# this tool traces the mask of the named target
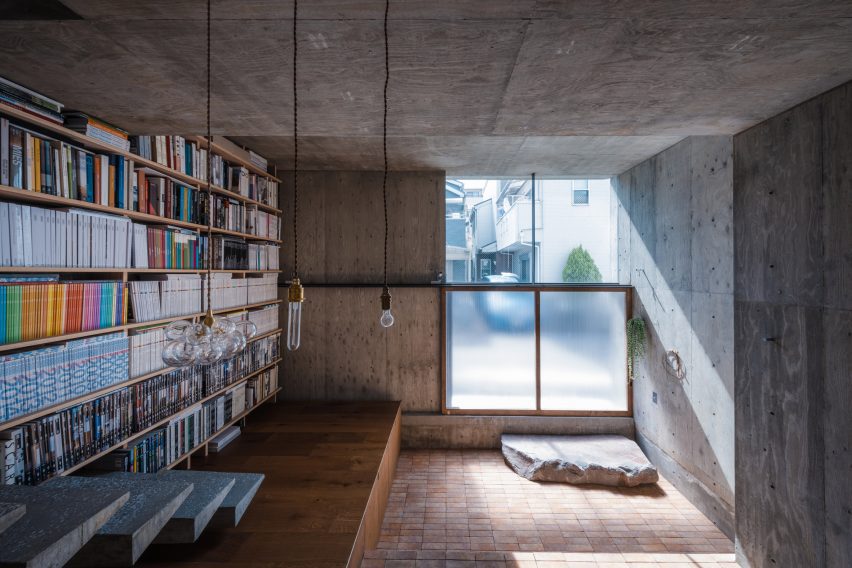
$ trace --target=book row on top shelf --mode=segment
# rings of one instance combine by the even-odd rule
[[[131,136],[125,130],[82,112],[62,112],[62,104],[28,90],[0,77],[0,113],[34,128],[43,134],[47,132],[90,150],[102,151],[127,158],[137,158],[140,165],[179,176],[183,181],[196,185],[207,180],[206,156],[209,144],[203,136]],[[213,181],[216,185],[216,191],[235,192],[243,199],[257,203],[274,210],[277,206],[277,185],[280,180],[268,172],[268,161],[261,156],[222,137],[213,140]]]
[[[236,176],[233,191],[209,194],[199,185],[192,185],[148,167],[138,167],[134,159],[112,154],[95,154],[60,140],[50,138],[0,117],[0,186],[67,199],[71,203],[82,203],[172,220],[195,227],[209,226],[222,231],[244,234],[247,238],[279,240],[279,213],[261,208],[251,196],[258,197],[256,186],[248,181],[258,176]],[[273,191],[264,185],[264,195],[277,204],[277,185]]]

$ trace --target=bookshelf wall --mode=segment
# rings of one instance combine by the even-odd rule
[[[264,202],[217,185],[210,187],[211,194],[222,196],[277,218],[278,237],[231,230],[114,206],[0,184],[0,202],[58,211],[79,210],[124,217],[132,222],[150,227],[171,227],[204,235],[208,232],[262,245],[281,245],[281,211],[275,202]],[[0,117],[40,135],[88,151],[132,160],[134,170],[144,168],[204,194],[208,191],[206,181],[57,124],[17,108],[0,105]],[[171,275],[204,276],[207,268],[136,268],[127,260],[126,267],[8,266],[0,262],[0,280],[11,286],[10,279],[51,275],[63,283],[78,280],[121,283],[127,287],[140,280]],[[131,302],[124,299],[120,324],[59,334],[49,334],[24,340],[0,342],[0,365],[20,354],[35,350],[65,345],[68,341],[93,339],[110,334],[128,335],[136,330],[150,330],[163,327],[176,320],[199,320],[204,314],[203,309],[186,314],[147,321],[134,321]],[[24,414],[0,417],[0,445],[8,463],[9,448],[20,442],[12,436],[28,425],[121,391],[169,374],[176,369],[165,368],[131,378],[129,366],[127,379]],[[277,347],[275,360],[243,376],[234,378],[225,386],[147,427],[130,432],[83,460],[57,471],[54,475],[66,475],[88,466],[114,451],[128,448],[151,433],[168,425],[173,418],[216,398],[271,369],[276,369],[280,359],[280,326],[250,339],[250,344],[273,339]],[[273,389],[257,399],[254,405],[229,416],[223,427],[163,467],[170,468],[184,461],[188,464],[190,456],[201,448],[220,431],[241,420],[261,404],[276,398],[279,388],[276,383]],[[232,167],[240,167],[277,184],[280,180],[226,145],[214,142],[211,150]],[[255,279],[280,273],[277,268],[253,269],[215,268],[213,275],[227,275],[231,280]],[[254,302],[249,294],[247,303],[214,310],[217,314],[252,313],[279,304],[280,300],[272,298]],[[187,135],[186,139],[207,150],[210,146],[204,137]],[[5,309],[4,297],[0,296],[0,310]],[[0,379],[0,397],[5,388]]]

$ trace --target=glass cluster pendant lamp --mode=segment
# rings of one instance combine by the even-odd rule
[[[298,350],[300,343],[302,304],[304,300],[304,290],[298,277],[294,277],[291,282],[288,292],[288,315],[287,338],[287,346],[288,350],[293,351]]]
[[[245,348],[248,340],[254,337],[257,332],[256,324],[248,320],[235,321],[223,316],[214,316],[209,309],[203,320],[198,323],[182,320],[172,322],[166,327],[165,336],[169,340],[164,349],[162,355],[163,362],[172,367],[183,367],[197,365],[208,365],[235,356]]]

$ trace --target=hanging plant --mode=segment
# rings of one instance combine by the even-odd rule
[[[628,378],[632,383],[634,376],[634,372],[635,362],[644,355],[646,348],[646,326],[644,320],[639,317],[635,317],[628,320],[626,325],[627,345],[628,373]]]

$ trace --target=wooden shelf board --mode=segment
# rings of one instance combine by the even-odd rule
[[[0,423],[0,431],[9,429],[25,423],[95,399],[114,391],[119,390],[175,370],[172,366],[161,369],[108,386],[101,389],[43,408],[31,413],[17,417],[11,420]],[[281,328],[253,337],[246,342],[251,343],[282,332]]]
[[[280,358],[275,361],[256,371],[203,398],[189,406],[150,426],[136,433],[131,434],[129,437],[91,456],[85,460],[66,469],[58,475],[63,476],[68,475],[90,464],[105,455],[117,449],[126,447],[136,440],[140,439],[151,432],[164,426],[177,415],[192,409],[220,395],[228,390],[273,367],[281,361]]]

